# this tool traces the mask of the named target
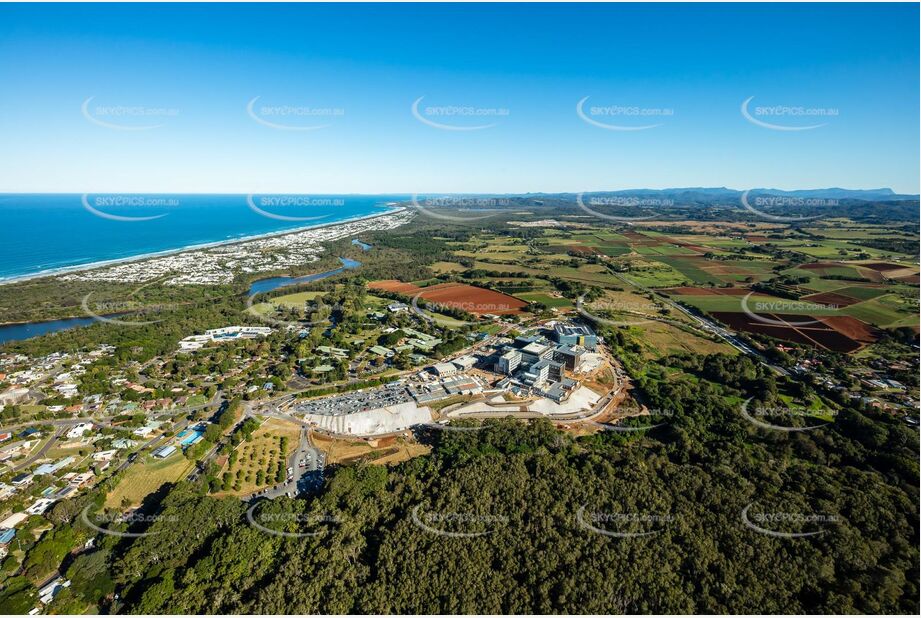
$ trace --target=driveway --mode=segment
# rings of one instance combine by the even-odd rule
[[[300,434],[298,446],[288,459],[287,466],[291,472],[284,483],[253,494],[247,499],[273,499],[289,493],[292,497],[305,493],[319,490],[322,486],[325,466],[325,454],[311,445],[309,439],[309,428],[302,426],[300,430]]]

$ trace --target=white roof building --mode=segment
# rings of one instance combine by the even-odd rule
[[[458,370],[458,369],[454,364],[450,363],[437,363],[432,366],[433,371],[438,375],[442,377],[454,375]]]
[[[40,498],[34,502],[31,506],[26,509],[26,513],[33,515],[40,515],[44,513],[55,501],[54,499],[44,498]]]
[[[66,435],[67,438],[72,439],[81,437],[88,431],[92,428],[92,423],[87,422],[85,423],[80,423],[76,425],[71,429],[70,429]]]

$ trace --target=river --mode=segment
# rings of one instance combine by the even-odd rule
[[[0,325],[0,344],[28,339],[33,337],[70,329],[91,325],[97,319],[90,317],[75,317],[62,319],[14,324]],[[342,267],[328,271],[297,277],[272,277],[258,280],[252,283],[248,292],[249,296],[274,290],[283,287],[316,281],[359,267],[361,263],[355,260],[340,257]],[[367,250],[363,245],[362,249]]]

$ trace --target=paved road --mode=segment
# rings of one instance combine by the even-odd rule
[[[53,446],[64,431],[65,431],[66,427],[59,427],[56,431],[50,438],[36,453],[19,463],[10,470],[13,472],[17,472],[31,465],[36,461],[44,456]]]
[[[80,423],[89,422],[102,426],[108,426],[115,417],[115,415],[109,415],[105,416],[87,416],[62,419],[39,419],[31,421],[25,421],[10,425],[0,428],[0,433],[38,425],[51,425],[57,427],[66,427],[76,425]],[[218,392],[209,402],[193,406],[187,406],[158,411],[150,415],[150,418],[155,419],[165,416],[174,416],[185,413],[196,411],[215,405],[216,400],[220,399]],[[143,413],[139,409],[136,413]]]
[[[313,385],[303,388],[290,390],[275,397],[262,401],[259,405],[268,408],[273,407],[277,409],[286,410],[296,403],[296,394],[322,387],[334,387],[361,382],[374,377],[373,375],[354,378],[341,382],[322,385]],[[491,344],[496,337],[501,337],[514,328],[514,325],[504,325],[498,332],[484,340],[477,341],[441,361],[448,362],[452,359],[468,355],[481,347]],[[421,371],[420,366],[390,374],[388,377],[398,378]],[[299,382],[303,380],[298,376]]]
[[[291,472],[284,483],[253,494],[247,498],[248,500],[257,499],[273,499],[285,495],[296,496],[306,492],[316,491],[322,486],[325,463],[325,456],[323,452],[315,448],[310,444],[309,435],[310,430],[302,422],[298,446],[288,459],[287,466]],[[301,465],[303,461],[306,465]]]
[[[706,317],[696,314],[657,290],[643,287],[631,281],[616,271],[609,270],[615,277],[628,285],[652,294],[669,306],[691,318],[706,332],[716,335],[741,352],[754,358],[779,375],[786,376],[791,375],[784,368],[769,363],[763,355],[743,342],[732,332]]]

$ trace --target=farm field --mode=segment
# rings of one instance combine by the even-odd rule
[[[918,328],[918,305],[916,300],[913,302],[903,297],[891,294],[866,301],[846,308],[844,313],[875,325],[883,327],[911,326]]]
[[[525,302],[536,301],[558,309],[571,309],[573,302],[550,293],[556,288],[548,276],[604,289],[604,316],[628,323],[646,315],[673,323],[644,324],[644,328],[678,332],[677,339],[700,339],[676,326],[687,318],[675,310],[661,316],[642,291],[654,288],[706,313],[723,315],[743,331],[779,334],[779,338],[842,351],[857,351],[877,337],[875,329],[907,325],[917,328],[916,279],[919,271],[908,256],[859,244],[863,239],[887,239],[885,226],[858,225],[846,220],[834,220],[810,227],[807,234],[782,224],[725,222],[654,221],[619,229],[586,225],[544,228],[536,239],[509,238],[494,234],[475,235],[465,242],[452,243],[458,258],[473,260],[473,268],[509,275],[500,280],[501,275],[466,280],[471,283],[495,286]],[[742,303],[754,284],[763,282],[799,296],[798,301],[758,292],[747,298],[750,311],[778,312],[803,322],[803,315],[815,318],[817,326],[796,328],[748,324]],[[462,264],[443,260],[432,267],[436,273],[462,274]],[[682,345],[662,340],[663,349],[685,349]],[[398,290],[407,284],[377,283]],[[897,232],[903,238],[913,237],[907,232]],[[531,275],[526,280],[512,274]]]
[[[427,301],[449,307],[455,307],[474,314],[488,314],[503,315],[520,313],[527,303],[517,298],[495,291],[459,283],[446,283],[424,288],[418,296]]]
[[[516,294],[517,297],[527,302],[539,302],[550,308],[572,308],[573,304],[570,300],[564,297],[556,296],[552,296],[546,293],[540,292],[528,292]]]
[[[847,353],[857,351],[866,344],[876,341],[877,337],[872,327],[850,316],[840,315],[830,317],[814,316],[786,313],[757,313],[761,320],[743,313],[728,312],[711,312],[714,317],[734,329],[744,332],[762,334],[795,343],[818,347],[832,351]]]

